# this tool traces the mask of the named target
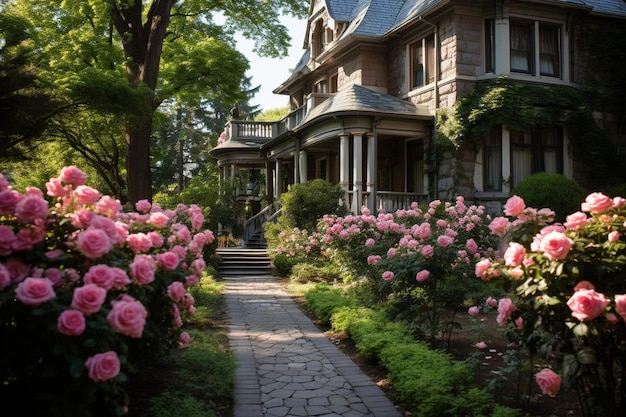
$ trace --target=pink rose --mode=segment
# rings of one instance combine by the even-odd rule
[[[54,197],[60,197],[65,195],[66,191],[62,183],[60,178],[51,178],[50,181],[45,184],[47,191],[47,195]]]
[[[388,281],[392,280],[394,277],[394,273],[391,271],[384,271],[382,275],[383,280]]]
[[[512,266],[515,267],[521,265],[526,255],[526,250],[524,246],[516,242],[510,242],[508,247],[504,255],[505,264],[508,266]]]
[[[73,185],[75,187],[85,184],[86,178],[86,174],[75,166],[68,166],[61,169],[60,180],[64,183]]]
[[[468,309],[468,314],[475,317],[476,315],[477,317],[480,313],[480,311],[479,307],[475,306],[473,306]]]
[[[0,225],[0,256],[7,256],[11,254],[13,250],[12,247],[16,239],[16,237],[13,231],[10,227],[4,225]]]
[[[481,341],[481,342],[476,343],[475,347],[476,346],[479,349],[483,350],[487,348],[488,347],[486,343]]]
[[[107,294],[107,290],[94,284],[87,284],[85,285],[74,289],[71,307],[82,312],[86,315],[89,315],[98,312],[105,300]]]
[[[498,304],[498,300],[490,296],[486,299],[486,304],[492,307],[496,307]]]
[[[90,267],[90,268],[83,278],[85,284],[94,284],[104,288],[108,290],[113,288],[115,276],[112,270],[112,268],[105,264],[98,264]]]
[[[141,338],[146,321],[147,311],[143,305],[138,301],[127,295],[116,301],[112,301],[112,308],[107,316],[107,320],[113,329],[119,333],[135,338]]]
[[[588,223],[588,218],[586,214],[580,211],[574,213],[567,216],[564,225],[567,228],[573,230],[580,228]]]
[[[49,210],[47,201],[39,197],[28,196],[22,199],[15,207],[15,215],[18,221],[25,223],[30,223],[38,219],[45,219],[48,215],[48,210]]]
[[[203,258],[197,258],[191,263],[190,270],[195,274],[201,277],[206,267],[206,264]]]
[[[21,194],[14,190],[10,189],[9,190],[1,191],[0,194],[0,215],[9,214],[13,214],[15,210],[16,204],[24,198]]]
[[[543,252],[546,257],[551,260],[561,260],[566,258],[574,242],[563,233],[554,231],[540,237],[538,248],[539,252]]]
[[[489,269],[492,267],[492,263],[490,259],[485,258],[476,263],[475,268],[475,275],[483,280],[487,280],[490,278],[490,274],[488,274]]]
[[[432,245],[425,245],[421,248],[420,253],[425,257],[431,257],[434,253],[434,249]]]
[[[121,203],[117,200],[110,196],[104,195],[106,196],[101,197],[99,201],[95,205],[98,212],[110,218],[114,218],[121,212],[122,208]]]
[[[53,283],[46,278],[39,278],[29,277],[19,283],[15,291],[16,298],[25,305],[32,306],[36,306],[53,299],[56,297],[53,287]]]
[[[136,210],[141,213],[145,213],[149,212],[151,207],[151,203],[147,200],[143,199],[136,202],[135,205]]]
[[[76,241],[78,249],[85,256],[90,259],[96,259],[109,253],[113,245],[108,235],[104,230],[90,227],[79,234]]]
[[[430,273],[429,271],[424,269],[424,270],[419,271],[416,275],[416,281],[418,282],[422,282],[428,279],[430,275]]]
[[[89,378],[96,382],[105,381],[116,377],[120,372],[120,362],[117,354],[113,351],[109,351],[103,353],[97,354],[88,358],[85,363],[85,365],[88,370]]]
[[[613,200],[609,197],[599,192],[595,192],[588,195],[585,200],[581,205],[581,210],[584,212],[589,212],[593,214],[601,214],[605,212],[610,209],[613,205]]]
[[[186,291],[184,285],[179,281],[174,281],[169,285],[167,290],[167,294],[170,299],[175,302],[181,301],[185,295]]]
[[[602,314],[604,310],[610,302],[602,293],[599,293],[592,289],[580,289],[573,294],[568,301],[567,304],[572,311],[572,315],[581,321],[586,320],[591,320]]]
[[[367,261],[368,265],[374,265],[378,263],[379,260],[380,262],[381,257],[378,255],[370,255],[367,257]]]
[[[507,217],[495,217],[488,226],[492,233],[496,235],[501,236],[505,234],[509,226],[510,223]]]
[[[544,395],[547,395],[551,397],[555,397],[559,390],[561,385],[562,379],[557,373],[548,368],[545,368],[535,374],[535,381],[539,386]]]
[[[179,345],[182,347],[187,346],[190,342],[191,338],[189,334],[186,332],[182,332],[179,337]]]
[[[162,268],[169,271],[175,270],[179,262],[179,258],[177,254],[171,251],[167,251],[169,252],[158,253],[156,256],[157,265]]]
[[[75,188],[73,195],[80,204],[93,205],[99,200],[100,196],[99,191],[91,187],[85,185],[81,185]]]
[[[0,291],[2,290],[11,284],[11,278],[10,274],[8,270],[4,265],[0,263]]]
[[[86,322],[85,317],[81,311],[73,309],[69,309],[62,312],[58,318],[57,323],[57,330],[62,334],[70,336],[83,334],[86,326]]]
[[[375,244],[375,240],[372,238],[368,238],[365,242],[365,246],[368,248],[370,248],[374,246]]]
[[[440,247],[444,248],[448,246],[453,243],[454,239],[446,235],[442,235],[437,238],[437,243]]]
[[[608,240],[610,243],[614,243],[618,241],[620,237],[620,233],[617,231],[611,231],[608,236]]]
[[[574,288],[574,291],[576,291],[584,289],[595,289],[595,286],[591,283],[589,281],[583,280],[581,281],[579,281]]]
[[[496,320],[498,324],[503,325],[510,317],[512,313],[516,310],[516,306],[510,298],[504,298],[499,300],[498,307],[498,314]]]
[[[140,284],[148,284],[154,281],[155,277],[155,272],[157,267],[156,262],[150,255],[144,254],[136,255],[133,261],[130,265],[130,269],[132,277]]]
[[[156,213],[151,213],[148,223],[149,223],[158,228],[161,228],[167,225],[167,223],[171,220],[162,212],[154,212]]]
[[[504,206],[504,214],[508,216],[516,217],[523,212],[526,206],[524,201],[520,196],[514,195],[508,199]]]
[[[8,258],[4,261],[4,265],[8,271],[10,275],[12,283],[17,283],[22,281],[29,275],[30,271],[30,267],[18,258]]]
[[[622,294],[618,295],[615,295],[616,310],[619,315],[626,321],[626,294]]]
[[[131,249],[134,253],[145,252],[149,251],[152,246],[152,241],[148,235],[142,232],[138,232],[140,233],[131,234],[127,237],[127,241]]]
[[[118,289],[122,289],[127,285],[131,283],[130,279],[127,274],[123,269],[116,267],[111,267],[110,271],[113,277],[113,288]]]

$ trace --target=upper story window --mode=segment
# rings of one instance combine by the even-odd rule
[[[320,55],[323,51],[325,47],[326,41],[326,31],[322,23],[322,21],[318,21],[315,26],[312,36],[312,54],[314,58]]]
[[[538,75],[559,78],[563,77],[562,71],[563,53],[561,28],[557,25],[536,21],[511,19],[508,26],[509,32],[508,40],[510,61],[510,72],[528,74],[534,76]],[[496,73],[496,35],[495,19],[486,19],[485,24],[485,73]]]
[[[434,33],[409,46],[410,48],[410,62],[411,88],[415,88],[429,84],[434,82],[435,76],[434,47]]]

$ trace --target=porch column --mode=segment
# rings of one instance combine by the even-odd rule
[[[339,161],[340,165],[339,170],[339,183],[340,187],[346,191],[349,191],[349,165],[350,161],[349,144],[349,139],[350,135],[347,133],[339,134],[340,142],[340,152]]]
[[[307,181],[307,171],[308,173],[307,166],[307,152],[305,151],[300,151],[299,154],[299,182],[303,183]]]
[[[376,213],[377,209],[376,205],[377,183],[377,137],[376,133],[368,134],[367,143],[367,167],[366,190],[368,192],[367,207],[370,209],[371,213]]]
[[[230,177],[229,177],[231,180],[235,178],[236,176],[236,166],[235,164],[231,164],[230,167]]]
[[[363,176],[362,162],[363,158],[363,133],[353,133],[353,187],[352,185],[353,193],[353,197],[351,207],[352,214],[358,214],[362,206]]]
[[[282,193],[283,192],[282,187],[282,165],[280,160],[276,160],[275,165],[274,175],[274,179],[275,187],[274,186],[275,196],[276,200],[279,200]]]
[[[265,165],[266,175],[266,195],[268,200],[268,204],[272,204],[274,201],[274,177],[273,179],[274,170],[272,166],[268,161]]]

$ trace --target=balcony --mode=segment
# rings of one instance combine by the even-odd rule
[[[304,118],[308,107],[305,105],[291,112],[281,120],[274,122],[253,121],[245,120],[230,120],[225,127],[226,136],[224,142],[234,141],[241,142],[251,142],[261,144],[266,142],[292,129],[299,124]]]

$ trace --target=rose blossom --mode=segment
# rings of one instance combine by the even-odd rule
[[[589,212],[593,214],[601,214],[605,212],[610,209],[613,205],[613,200],[609,197],[599,192],[595,192],[588,195],[585,200],[581,205],[581,210],[584,212]]]
[[[526,206],[524,200],[520,196],[514,195],[508,199],[504,206],[504,214],[508,216],[515,217],[522,213]]]
[[[574,291],[577,291],[583,289],[595,289],[595,286],[591,283],[589,281],[583,280],[581,281],[579,281],[574,288]]]
[[[602,293],[598,293],[593,289],[579,289],[571,296],[567,303],[572,311],[572,315],[581,321],[586,320],[591,320],[601,315],[604,310],[610,302]]]
[[[512,312],[516,310],[516,306],[515,305],[510,298],[504,298],[499,300],[498,305],[498,314],[496,320],[498,324],[502,325],[508,320],[512,313]]]
[[[479,307],[475,306],[473,306],[468,309],[468,314],[472,316],[476,316],[480,314],[480,310]]]
[[[25,305],[32,306],[36,306],[55,298],[56,296],[54,291],[52,282],[46,278],[40,278],[28,277],[19,283],[15,291],[16,298]]]
[[[9,190],[1,191],[0,194],[0,215],[7,214],[13,214],[16,206],[18,202],[25,198],[20,193],[14,190],[10,189]]]
[[[74,289],[71,307],[82,312],[86,315],[89,315],[98,312],[105,300],[107,294],[107,290],[94,284],[87,284],[85,285]]]
[[[151,207],[151,203],[147,199],[143,199],[136,202],[135,205],[136,210],[141,213],[148,213]]]
[[[382,277],[385,281],[389,281],[393,279],[394,277],[394,273],[391,271],[385,271],[384,273],[383,271]]]
[[[112,243],[109,237],[105,231],[100,229],[90,227],[79,234],[76,241],[79,251],[88,258],[93,260],[109,253],[112,248]]]
[[[551,397],[555,397],[561,386],[562,378],[556,373],[552,370],[548,368],[545,368],[535,374],[535,380],[544,394]]]
[[[142,232],[131,234],[127,236],[127,241],[131,249],[134,253],[145,252],[149,251],[152,246],[152,241],[148,235]]]
[[[526,251],[524,246],[516,242],[510,242],[508,247],[504,255],[505,264],[508,266],[512,266],[515,267],[521,265],[526,255]]]
[[[150,255],[144,254],[136,255],[133,261],[130,265],[130,269],[132,277],[140,284],[148,284],[154,281],[156,268],[157,268],[156,262]]]
[[[167,294],[170,299],[175,302],[182,300],[186,292],[183,284],[179,281],[174,281],[169,285],[167,290]]]
[[[4,265],[0,263],[0,291],[2,290],[11,284],[11,277],[9,272],[5,266]]]
[[[567,237],[564,233],[553,231],[539,238],[538,250],[544,253],[549,260],[561,260],[566,258],[573,244],[573,241]]]
[[[13,250],[12,249],[13,242],[17,239],[13,231],[10,227],[4,225],[0,225],[0,255],[7,256],[11,254]]]
[[[488,347],[486,343],[481,341],[481,342],[476,343],[475,346],[479,349],[483,350],[487,348]]]
[[[62,334],[70,336],[78,335],[82,334],[86,327],[86,322],[85,317],[81,311],[73,309],[69,309],[63,311],[59,316],[57,322],[57,330]]]
[[[158,253],[156,256],[157,265],[168,271],[174,270],[178,266],[179,258],[177,254],[171,251],[166,251],[168,252]]]
[[[616,308],[617,313],[626,321],[626,294],[619,294],[614,296],[615,300]]]
[[[424,270],[419,271],[416,275],[416,278],[417,282],[422,282],[428,279],[430,275],[430,273],[429,271],[424,269]]]
[[[85,365],[88,370],[89,378],[96,382],[105,381],[116,377],[120,371],[120,362],[116,352],[112,351],[109,351],[97,354],[88,358],[85,363]]]
[[[123,295],[121,299],[111,302],[112,308],[107,316],[107,320],[113,329],[118,332],[134,338],[141,338],[146,321],[147,311],[142,303],[127,295]]]
[[[498,304],[498,300],[490,296],[486,299],[486,304],[492,307],[496,307]]]
[[[611,231],[608,236],[608,240],[610,243],[614,243],[618,241],[619,240],[620,234],[618,231]]]
[[[49,209],[47,201],[39,197],[28,196],[22,199],[15,207],[15,215],[18,221],[25,223],[30,223],[38,219],[45,219],[48,215],[48,211]]]
[[[85,185],[81,185],[75,188],[73,195],[80,204],[91,205],[95,204],[99,200],[100,196],[99,191],[91,187]]]
[[[191,338],[188,332],[182,332],[179,337],[179,345],[182,347],[187,346],[190,342]]]
[[[572,214],[571,214],[566,217],[566,221],[564,224],[565,227],[569,229],[574,230],[587,224],[588,222],[588,218],[586,214],[580,211],[578,211]]]
[[[510,223],[507,217],[495,217],[488,226],[492,233],[493,234],[502,236],[503,235],[504,235],[509,226]]]
[[[75,166],[67,166],[61,169],[60,180],[64,183],[73,185],[75,187],[85,184],[86,178],[86,174]]]
[[[97,264],[90,267],[90,268],[83,278],[85,284],[94,284],[104,288],[108,290],[113,288],[115,276],[113,272],[109,266],[105,264]]]
[[[378,255],[370,255],[367,257],[367,261],[368,265],[374,265],[378,263],[379,260],[380,262],[381,257]]]

